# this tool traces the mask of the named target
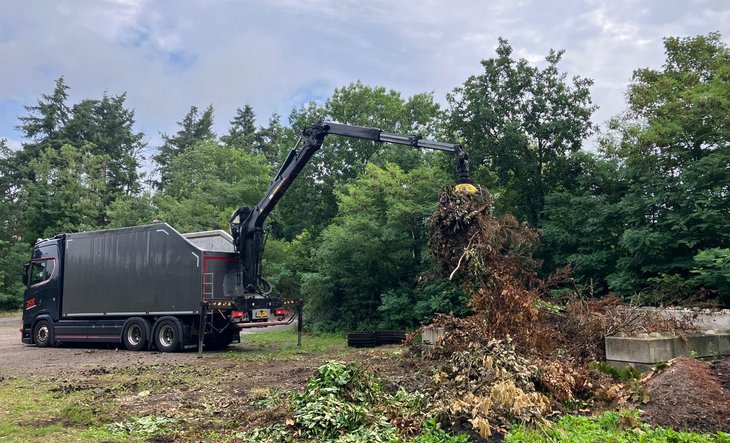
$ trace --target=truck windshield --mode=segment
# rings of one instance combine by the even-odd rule
[[[41,260],[36,260],[31,262],[30,276],[29,281],[30,286],[36,285],[44,283],[50,279],[53,273],[55,265],[55,259],[45,259]]]

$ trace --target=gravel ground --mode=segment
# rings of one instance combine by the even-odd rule
[[[181,363],[198,364],[200,360],[195,352],[172,353],[146,352],[129,352],[114,345],[66,345],[54,348],[39,348],[21,343],[19,329],[22,325],[20,317],[1,317],[0,322],[0,374],[15,376],[39,372],[72,375],[100,366],[111,368],[157,364]],[[255,334],[267,330],[296,327],[295,325],[275,326],[267,328],[243,330],[241,335]],[[219,360],[215,353],[205,353],[203,360]],[[243,351],[242,345],[233,344],[229,349]]]

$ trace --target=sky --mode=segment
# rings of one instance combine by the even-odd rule
[[[70,85],[70,104],[88,98],[100,98],[104,92],[127,95],[127,105],[134,110],[138,129],[147,135],[147,157],[159,143],[161,132],[173,133],[191,105],[215,108],[215,130],[223,135],[237,107],[251,104],[261,125],[276,111],[286,119],[292,108],[312,100],[323,101],[337,88],[359,80],[367,85],[396,89],[405,96],[428,91],[445,107],[447,93],[481,70],[480,61],[494,56],[499,36],[508,39],[517,55],[541,67],[550,49],[566,49],[560,67],[565,74],[593,78],[592,97],[599,109],[592,120],[599,126],[625,109],[625,92],[633,71],[640,67],[660,68],[664,59],[662,39],[667,36],[691,36],[720,30],[726,43],[730,34],[730,1],[726,0],[448,0],[360,0],[200,0],[196,1],[106,0],[5,0],[0,17],[0,138],[6,138],[10,147],[17,148],[23,140],[15,128],[18,116],[27,114],[22,106],[35,104],[41,94],[50,93],[59,75]]]

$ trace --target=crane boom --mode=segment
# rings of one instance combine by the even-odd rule
[[[469,183],[468,155],[460,145],[423,139],[417,135],[404,135],[388,133],[376,128],[351,125],[329,122],[319,122],[304,129],[296,146],[292,149],[271,183],[265,195],[253,208],[241,207],[233,213],[229,221],[236,251],[240,254],[242,274],[242,285],[246,292],[267,292],[258,286],[261,281],[267,285],[259,272],[263,250],[263,227],[264,221],[314,154],[320,149],[326,136],[331,134],[383,143],[391,143],[412,146],[410,147],[438,150],[456,154],[458,159],[457,176],[457,183]]]

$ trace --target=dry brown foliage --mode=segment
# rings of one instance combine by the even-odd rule
[[[437,397],[443,400],[439,409],[453,421],[466,420],[483,436],[495,429],[504,429],[504,418],[529,421],[538,419],[549,407],[542,400],[549,397],[557,407],[561,403],[592,398],[611,402],[622,396],[623,386],[606,381],[586,368],[586,363],[604,358],[604,336],[622,332],[682,331],[687,325],[625,305],[613,297],[586,300],[578,297],[559,305],[546,302],[545,297],[554,286],[570,281],[570,269],[562,269],[546,278],[539,278],[536,271],[541,263],[532,256],[539,244],[538,233],[510,215],[493,216],[488,213],[492,198],[484,189],[474,194],[448,188],[440,195],[438,208],[430,220],[431,229],[430,248],[444,275],[459,282],[471,295],[470,306],[474,313],[466,319],[443,315],[435,318],[431,325],[445,328],[446,333],[431,355],[447,363],[436,373]],[[519,404],[501,404],[499,392],[511,394]],[[516,363],[507,368],[496,363],[511,352],[515,355],[506,360]],[[534,395],[534,385],[548,397]]]
[[[450,279],[458,278],[472,294],[470,304],[477,317],[477,324],[483,337],[503,339],[510,335],[518,348],[524,351],[543,351],[542,347],[554,341],[552,328],[547,328],[534,302],[539,298],[543,283],[535,274],[540,262],[533,258],[533,253],[539,244],[539,236],[535,231],[509,214],[493,217],[488,212],[492,200],[488,192],[481,190],[475,194],[447,188],[440,195],[438,208],[431,218],[432,234],[430,240],[430,248],[444,272]]]
[[[524,423],[541,421],[550,408],[550,400],[544,395],[536,391],[532,380],[536,377],[538,369],[516,353],[513,345],[508,341],[493,340],[485,344],[474,342],[470,343],[466,349],[452,353],[448,359],[441,360],[441,364],[435,371],[433,388],[430,394],[434,400],[433,411],[445,421],[453,425],[460,422],[467,422],[482,437],[490,437],[494,432],[504,433],[515,420]]]
[[[562,358],[580,364],[604,357],[604,336],[622,332],[630,333],[642,330],[649,332],[686,330],[688,325],[624,305],[615,297],[586,300],[577,297],[558,307],[562,312],[540,309],[540,302],[550,289],[571,279],[569,268],[560,269],[546,278],[538,278],[537,272],[540,262],[532,256],[539,245],[539,234],[507,213],[496,217],[489,214],[492,197],[485,189],[472,194],[449,187],[440,194],[438,207],[430,220],[431,231],[430,248],[443,273],[451,279],[457,279],[471,295],[470,302],[474,315],[467,319],[457,320],[437,319],[435,323],[462,331],[451,335],[452,345],[463,348],[459,341],[502,339],[510,337],[519,352],[544,357],[555,354],[559,350]]]

